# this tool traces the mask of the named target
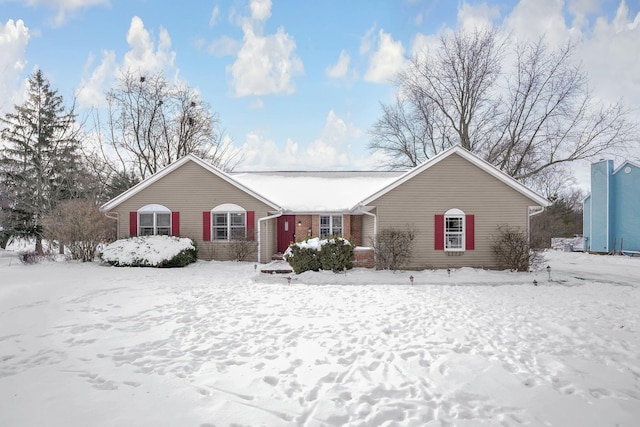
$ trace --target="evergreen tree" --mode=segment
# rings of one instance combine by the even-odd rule
[[[29,88],[23,105],[16,105],[13,112],[8,113],[0,120],[3,149],[0,158],[0,176],[8,196],[9,202],[3,216],[3,228],[14,236],[32,237],[36,238],[36,251],[42,254],[42,217],[53,209],[60,200],[78,197],[83,185],[78,185],[82,169],[79,153],[78,129],[72,107],[69,112],[65,108],[62,96],[50,88],[49,82],[39,69],[28,78]]]

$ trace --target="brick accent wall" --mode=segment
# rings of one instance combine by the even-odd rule
[[[351,230],[350,219],[351,215],[346,215],[346,214],[342,216],[343,224],[342,237],[349,239],[351,236]]]
[[[367,246],[362,240],[362,215],[350,215],[350,236],[354,241],[357,246]]]
[[[374,268],[374,252],[373,248],[358,247],[354,249],[353,262],[353,267],[366,268]]]
[[[295,241],[300,242],[313,237],[311,232],[312,228],[312,215],[296,215],[294,223],[295,223]],[[300,223],[300,225],[297,224]]]

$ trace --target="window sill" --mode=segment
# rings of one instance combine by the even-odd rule
[[[445,252],[447,255],[448,256],[460,256],[464,254],[466,250],[462,249],[458,250],[454,250],[448,249],[450,250],[445,250]]]

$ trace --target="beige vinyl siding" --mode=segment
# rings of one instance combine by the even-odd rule
[[[277,236],[276,229],[277,219],[269,219],[271,220],[266,220],[261,223],[261,257],[260,262],[265,263],[271,261],[271,256],[277,252],[276,248],[276,244]],[[257,217],[256,220],[257,223]],[[257,233],[257,227],[256,230]]]
[[[497,267],[492,250],[492,236],[496,236],[498,232],[497,225],[502,224],[518,227],[524,232],[528,232],[528,206],[535,205],[533,201],[456,154],[453,154],[370,203],[377,207],[378,223],[378,232],[387,227],[414,226],[417,231],[412,262],[405,268],[441,268],[467,266],[490,268]],[[436,214],[443,214],[454,207],[475,216],[475,249],[459,253],[434,250],[434,223]]]
[[[129,212],[136,211],[148,204],[159,204],[165,206],[173,212],[180,212],[180,237],[188,237],[197,242],[200,259],[230,260],[229,242],[203,242],[203,229],[202,212],[209,211],[220,204],[229,203],[239,205],[247,211],[255,211],[254,231],[257,232],[257,222],[259,218],[267,216],[272,208],[254,197],[200,166],[193,161],[189,161],[172,172],[131,197],[118,206],[111,212],[117,212],[119,218],[118,223],[118,238],[124,238],[129,236]],[[269,233],[269,227],[263,230],[262,242],[263,262],[272,256],[264,251],[273,249],[275,242],[264,241],[265,238],[275,240],[274,232]],[[257,252],[252,258],[257,258]]]
[[[374,236],[375,220],[373,216],[367,214],[363,214],[362,217],[363,224],[362,225],[362,246],[368,247],[372,247],[372,240]],[[376,209],[374,209],[369,213],[376,214]]]

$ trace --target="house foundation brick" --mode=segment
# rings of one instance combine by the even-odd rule
[[[361,268],[374,268],[374,249],[369,247],[354,247],[353,262],[353,266]]]

